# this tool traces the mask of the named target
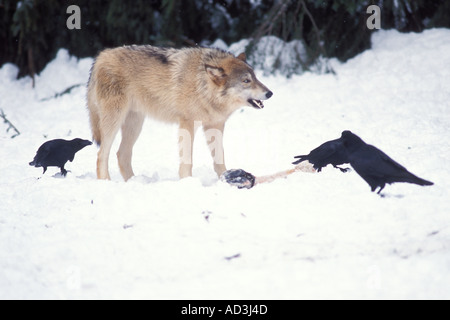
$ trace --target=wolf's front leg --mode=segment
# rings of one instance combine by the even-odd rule
[[[192,176],[193,157],[192,154],[193,144],[195,133],[196,128],[193,121],[181,121],[179,127],[179,155],[180,159],[179,174],[180,179]]]
[[[224,127],[224,123],[219,123],[215,124],[208,124],[203,126],[203,130],[204,130],[208,146],[211,152],[211,155],[213,159],[214,165],[214,169],[218,176],[220,177],[226,170],[224,155],[223,138]]]

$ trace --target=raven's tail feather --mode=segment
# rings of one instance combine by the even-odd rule
[[[415,181],[413,183],[423,186],[435,185],[434,184],[434,183],[430,181],[425,180],[421,178],[416,177]]]
[[[297,158],[300,160],[296,160],[295,162],[292,162],[292,164],[296,165],[306,160],[308,160],[307,155],[298,155],[300,156],[296,156],[293,158]]]
[[[434,183],[430,181],[420,178],[411,173],[410,174],[402,179],[402,182],[404,182],[416,184],[422,186],[427,186],[434,185]]]

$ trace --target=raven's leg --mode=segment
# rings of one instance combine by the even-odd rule
[[[47,170],[47,167],[43,167],[44,171],[43,169],[43,173],[44,175]]]
[[[377,194],[381,194],[379,193],[384,189],[385,185],[386,184],[382,184],[381,186],[380,184],[380,188],[378,192],[377,193]]]
[[[67,170],[65,170],[64,165],[61,167],[61,173],[63,177],[64,175],[64,178],[67,174]]]

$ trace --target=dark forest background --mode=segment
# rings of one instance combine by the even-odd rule
[[[366,13],[367,6],[374,4],[381,8],[381,29],[394,28],[402,32],[420,32],[427,28],[450,27],[450,0],[336,0],[332,1],[292,0],[139,0],[130,1],[72,0],[0,0],[0,66],[9,61],[20,68],[19,76],[38,74],[55,56],[58,48],[67,48],[72,55],[79,57],[95,56],[101,49],[129,44],[147,44],[178,47],[198,45],[207,41],[211,42],[219,38],[230,44],[244,38],[252,39],[255,44],[264,36],[273,35],[285,41],[302,40],[312,63],[320,56],[337,58],[344,61],[370,47],[370,36],[373,31],[367,28],[366,22],[370,14]],[[65,26],[70,14],[66,13],[67,7],[75,4],[81,8],[81,30],[70,30]]]

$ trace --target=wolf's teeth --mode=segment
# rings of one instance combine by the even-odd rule
[[[260,100],[253,99],[249,99],[248,102],[254,106],[255,108],[259,108],[260,109],[264,108],[264,105],[262,101]]]

